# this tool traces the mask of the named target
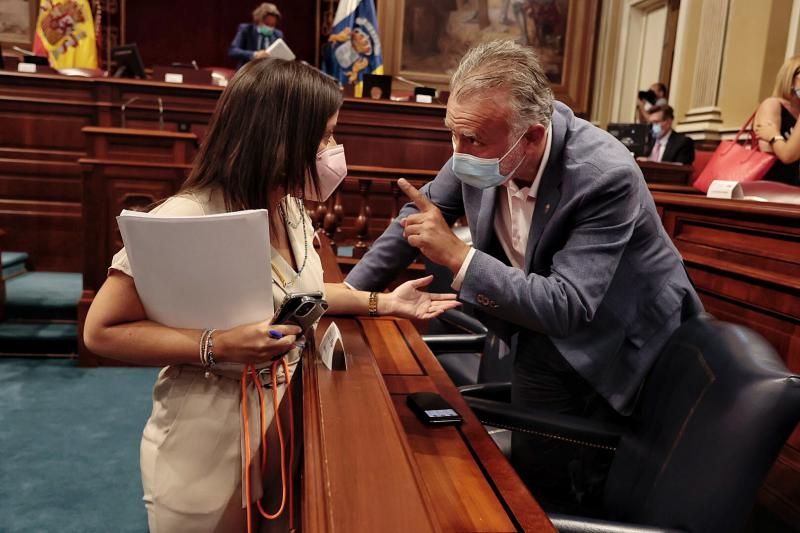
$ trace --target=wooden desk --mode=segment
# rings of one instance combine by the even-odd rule
[[[460,531],[554,531],[551,523],[455,388],[412,325],[407,320],[333,317],[342,332],[350,366],[347,371],[330,372],[319,363],[304,362],[303,373],[304,402],[303,531],[391,532]],[[420,423],[405,404],[405,395],[418,391],[437,391],[465,417],[461,427],[429,428]],[[327,282],[343,279],[329,246],[323,245],[320,251]],[[322,333],[331,319],[325,318],[319,329]]]
[[[691,165],[687,165],[649,161],[644,161],[636,160],[643,173],[645,180],[648,184],[660,184],[689,185],[691,176],[694,170]]]

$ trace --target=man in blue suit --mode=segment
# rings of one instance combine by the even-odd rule
[[[250,60],[269,56],[265,49],[280,38],[284,38],[283,33],[276,28],[281,18],[280,12],[275,4],[265,2],[259,5],[253,12],[253,23],[240,24],[236,34],[229,48],[229,56],[238,61],[237,69]]]
[[[512,381],[512,403],[523,408],[545,409],[589,418],[622,420],[632,412],[642,382],[668,338],[683,321],[703,310],[677,251],[667,235],[638,166],[625,148],[606,132],[575,116],[567,106],[554,101],[547,79],[532,49],[511,42],[496,41],[479,45],[467,53],[453,77],[445,122],[453,136],[454,154],[434,180],[417,191],[403,179],[399,184],[412,200],[347,277],[346,283],[361,290],[381,290],[420,253],[451,270],[459,300],[478,308],[481,320],[511,347],[515,357]],[[542,438],[524,438],[516,434],[512,439],[512,461],[538,497],[547,500],[563,493],[592,491],[594,464],[578,464],[585,459],[561,452],[557,442]],[[469,247],[454,235],[449,225],[465,214],[474,244]]]

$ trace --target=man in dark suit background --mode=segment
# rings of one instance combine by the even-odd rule
[[[652,107],[649,112],[648,119],[652,129],[652,142],[648,149],[649,155],[642,159],[660,162],[674,162],[689,165],[693,163],[695,156],[694,144],[692,139],[673,130],[672,125],[674,117],[674,109],[668,105]]]
[[[265,2],[259,5],[253,12],[253,22],[240,24],[236,34],[229,48],[229,56],[237,60],[237,69],[250,60],[268,56],[267,48],[276,41],[285,37],[277,27],[282,15],[275,4]]]

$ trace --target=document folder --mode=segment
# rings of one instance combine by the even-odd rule
[[[282,38],[279,38],[269,46],[266,50],[270,55],[272,57],[289,61],[293,61],[296,56],[291,50]]]
[[[268,211],[253,210],[205,216],[167,217],[125,210],[117,219],[133,274],[136,288],[149,319],[170,327],[199,329],[212,328],[224,329],[272,318],[273,306]]]

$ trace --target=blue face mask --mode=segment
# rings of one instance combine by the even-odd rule
[[[661,137],[662,129],[661,124],[659,123],[653,123],[651,127],[652,134],[654,139],[657,139]]]
[[[452,160],[452,169],[455,175],[465,184],[481,189],[486,189],[499,186],[511,179],[516,171],[525,159],[524,156],[512,171],[507,175],[502,175],[499,169],[501,160],[502,162],[517,145],[524,136],[524,132],[519,138],[503,156],[499,158],[481,158],[468,154],[454,152]]]
[[[258,28],[258,32],[262,35],[263,35],[267,37],[271,36],[274,32],[274,28],[270,26],[264,25],[259,25]]]

